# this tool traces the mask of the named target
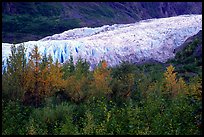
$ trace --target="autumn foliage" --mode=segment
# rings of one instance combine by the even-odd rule
[[[89,63],[84,60],[79,58],[75,65],[73,62],[73,58],[71,55],[69,60],[62,65],[57,61],[53,61],[51,55],[40,55],[36,45],[27,59],[25,56],[25,48],[22,46],[16,47],[12,46],[11,51],[11,55],[7,61],[7,70],[4,70],[2,76],[2,84],[3,126],[2,133],[5,134],[64,134],[137,134],[200,134],[200,130],[202,126],[201,119],[202,109],[200,106],[202,99],[202,78],[198,76],[192,77],[189,82],[183,77],[179,76],[175,66],[171,65],[165,68],[157,66],[156,67],[146,66],[142,68],[138,66],[124,62],[120,65],[112,68],[108,66],[107,62],[103,59],[93,71],[89,70]]]
[[[107,67],[107,63],[104,61],[102,61],[98,68],[95,69],[93,73],[93,80],[91,81],[91,85],[90,85],[92,92],[93,95],[97,96],[97,94],[107,95],[111,93],[112,92],[109,85],[111,80],[110,74],[110,70]]]

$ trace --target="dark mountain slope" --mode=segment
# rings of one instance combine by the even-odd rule
[[[202,2],[2,2],[2,36],[3,42],[22,42],[32,40],[36,40],[44,37],[50,35],[63,32],[63,31],[79,27],[93,27],[105,25],[109,24],[110,25],[118,23],[132,23],[144,19],[154,18],[167,17],[185,14],[202,14]]]

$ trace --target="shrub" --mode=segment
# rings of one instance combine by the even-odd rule
[[[20,104],[20,101],[10,101],[4,105],[2,109],[2,135],[25,135],[26,133],[26,124],[28,120],[30,115],[32,112],[32,108],[30,107],[25,107]]]
[[[71,118],[71,120],[73,116],[73,112],[76,106],[71,104],[66,103],[62,103],[62,104],[55,106],[49,106],[42,108],[38,108],[34,110],[28,122],[27,127],[27,134],[38,134],[36,135],[45,134],[53,134],[58,133],[60,132],[58,130],[62,130],[64,127],[62,129],[62,126],[66,126],[68,118]],[[69,127],[70,129],[74,127]],[[58,129],[57,131],[57,128],[60,128]]]

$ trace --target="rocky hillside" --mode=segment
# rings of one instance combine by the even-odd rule
[[[157,18],[175,16],[185,14],[202,14],[202,2],[2,2],[2,38],[3,42],[16,43],[28,41],[33,40],[37,40],[49,35],[60,33],[66,30],[82,27],[98,27],[104,25],[106,25],[133,23],[140,20],[152,18]]]

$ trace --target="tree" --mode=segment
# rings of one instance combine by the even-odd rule
[[[177,83],[177,87],[179,92],[183,94],[187,94],[186,93],[188,89],[187,90],[187,85],[183,79],[184,78],[179,78],[178,82]]]
[[[81,59],[79,59],[76,64],[74,71],[72,69],[71,76],[70,73],[70,67],[67,67],[67,64],[64,65],[69,69],[67,73],[65,69],[65,73],[69,74],[69,77],[66,78],[65,87],[65,91],[67,95],[71,98],[71,100],[78,103],[86,99],[87,96],[89,96],[88,93],[88,89],[90,84],[89,73],[89,64]],[[72,67],[72,62],[71,65]],[[64,66],[63,68],[65,68]]]
[[[27,80],[27,95],[29,96],[25,96],[25,98],[26,102],[35,103],[35,106],[38,106],[45,97],[48,97],[53,95],[64,88],[64,80],[62,79],[63,73],[61,70],[61,65],[60,65],[57,60],[54,64],[51,55],[48,56],[48,58],[44,55],[42,60],[40,54],[39,55],[37,46],[35,46],[30,55],[29,64],[28,62]],[[30,99],[31,99],[31,101],[27,101]],[[34,99],[34,100],[32,99],[33,97]]]
[[[62,77],[63,77],[63,74],[61,65],[57,60],[54,64],[52,61],[52,58],[50,54],[48,59],[49,63],[48,64],[47,68],[48,66],[47,72],[48,70],[48,78],[46,82],[48,83],[48,85],[47,89],[50,89],[50,93],[52,93],[49,95],[52,95],[57,92],[61,90],[63,90],[64,86],[64,81]]]
[[[113,78],[111,82],[112,94],[111,93],[112,98],[116,99],[117,100],[125,99],[129,97],[131,96],[129,95],[133,95],[132,93],[135,81],[136,68],[135,65],[131,64],[127,62],[123,62],[123,63],[116,67],[112,69],[111,74],[112,78]]]
[[[165,89],[167,93],[168,91],[171,96],[176,96],[178,94],[184,94],[186,93],[188,89],[187,90],[187,86],[184,80],[182,79],[184,78],[179,78],[179,80],[176,79],[176,74],[178,73],[174,72],[174,68],[171,64],[168,68],[167,66],[167,70],[164,74],[165,78]]]
[[[62,71],[64,72],[63,77],[63,79],[66,79],[74,73],[75,67],[73,61],[73,56],[70,56],[70,58],[68,62],[64,63],[62,67]]]
[[[101,61],[99,65],[100,66],[96,68],[93,73],[93,80],[91,82],[91,94],[92,96],[103,95],[108,95],[112,93],[112,91],[110,87],[111,78],[110,75],[110,71],[107,67],[107,62],[105,61]]]
[[[29,61],[27,66],[26,79],[26,92],[24,100],[26,102],[35,103],[33,104],[37,107],[40,103],[40,85],[41,78],[40,75],[40,65],[41,57],[38,51],[38,47],[36,45],[32,51],[31,50]],[[31,100],[32,99],[34,100]]]
[[[188,86],[188,92],[185,94],[189,94],[188,95],[193,97],[198,100],[202,100],[202,78],[201,78],[197,76],[197,77],[192,78]]]
[[[77,78],[81,78],[83,76],[87,77],[89,72],[89,64],[85,61],[87,60],[84,61],[80,58],[79,58],[76,65],[75,70],[75,76],[76,74]]]
[[[4,95],[8,94],[7,95],[7,97],[8,97],[12,100],[17,100],[17,99],[21,100],[23,96],[24,92],[25,84],[25,75],[26,63],[25,50],[24,45],[20,45],[17,47],[14,45],[12,45],[11,48],[11,54],[7,60],[7,69],[8,70],[4,71],[3,76],[2,82],[3,82]]]
[[[176,72],[174,72],[174,68],[171,64],[168,68],[167,66],[167,69],[165,73],[164,72],[165,82],[165,89],[168,95],[169,93],[170,95],[171,96],[175,96],[177,93],[177,83],[176,76]]]
[[[70,76],[65,82],[65,93],[70,97],[73,102],[78,103],[79,103],[86,99],[88,92],[89,83],[88,79],[84,76],[80,77],[82,78],[77,78],[77,76],[73,75],[74,76]]]

